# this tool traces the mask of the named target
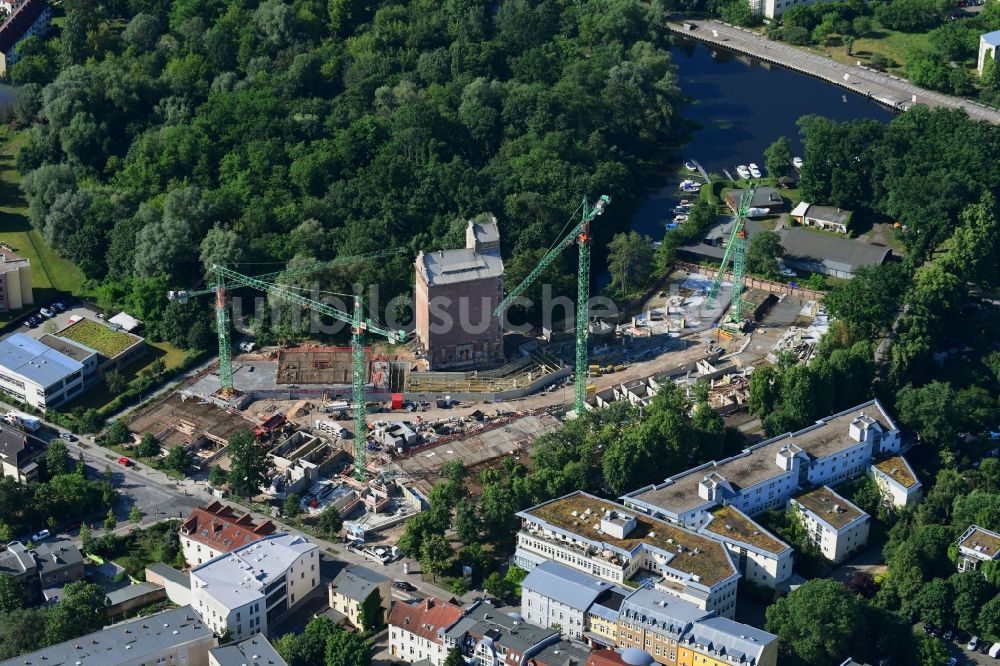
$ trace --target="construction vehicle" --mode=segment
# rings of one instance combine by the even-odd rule
[[[706,309],[711,309],[723,281],[730,259],[733,261],[733,275],[732,298],[728,321],[720,325],[720,335],[724,326],[728,325],[741,333],[744,325],[744,310],[746,306],[742,299],[743,281],[745,271],[746,231],[746,221],[757,185],[751,180],[747,189],[743,191],[729,240],[718,271],[706,299]]]
[[[542,273],[562,252],[567,247],[575,243],[579,246],[578,269],[578,289],[576,309],[576,339],[574,384],[575,392],[575,400],[574,404],[576,415],[581,417],[584,412],[587,396],[589,312],[588,305],[590,294],[590,246],[591,242],[590,225],[594,218],[602,214],[611,200],[608,195],[602,195],[592,207],[585,197],[577,211],[581,211],[581,220],[561,239],[552,248],[522,282],[510,292],[495,308],[494,315],[499,317]]]
[[[210,267],[213,283],[210,288],[197,292],[175,291],[168,292],[168,298],[184,303],[191,298],[208,294],[215,294],[215,309],[219,347],[219,371],[222,397],[228,398],[235,394],[232,377],[230,334],[230,317],[228,307],[229,288],[251,287],[289,302],[294,303],[347,324],[351,326],[352,370],[352,388],[355,434],[354,456],[356,478],[363,481],[367,478],[366,461],[367,456],[366,445],[367,425],[365,413],[366,379],[363,337],[365,333],[376,334],[396,344],[406,339],[405,331],[384,329],[374,325],[366,316],[360,295],[354,297],[353,313],[347,313],[301,295],[290,288],[272,281],[279,278],[284,279],[360,260],[397,254],[404,250],[389,250],[361,256],[341,258],[254,277],[247,276],[217,264]]]

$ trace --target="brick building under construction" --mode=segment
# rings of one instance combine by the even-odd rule
[[[503,263],[500,253],[500,235],[495,217],[481,216],[467,223],[465,248],[418,254],[415,263],[415,335],[426,354],[430,370],[469,370],[493,367],[504,362],[502,321],[492,313],[503,297]]]

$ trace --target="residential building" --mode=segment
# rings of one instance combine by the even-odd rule
[[[786,227],[779,232],[785,253],[782,261],[789,267],[803,271],[807,271],[844,279],[851,279],[858,268],[863,267],[881,265],[890,259],[892,252],[890,248],[870,243],[863,239],[850,239],[815,233],[807,229]]]
[[[34,304],[32,284],[31,269],[29,260],[18,256],[12,249],[5,245],[0,245],[0,313],[25,308]],[[4,4],[0,2],[0,10]]]
[[[244,640],[213,648],[209,652],[209,666],[287,666],[287,662],[278,653],[263,634],[256,634]]]
[[[903,507],[915,505],[922,496],[922,485],[909,463],[901,456],[892,456],[874,464],[870,468],[870,473],[881,492],[885,502],[894,507]]]
[[[491,216],[482,216],[468,223],[465,248],[424,253],[420,252],[415,261],[415,337],[425,352],[429,370],[453,370],[485,368],[502,363],[504,359],[502,321],[492,313],[503,297],[504,266],[500,253],[500,236],[496,219]]]
[[[529,661],[529,666],[585,666],[591,652],[590,647],[565,639],[546,645],[536,653],[532,655]]]
[[[982,73],[987,57],[996,58],[996,53],[999,46],[1000,48],[1000,30],[987,33],[981,35],[979,41],[979,45],[977,65],[978,73]]]
[[[0,341],[0,390],[20,401],[43,411],[47,408],[56,407],[81,394],[88,378],[96,368],[96,353],[68,340],[56,348],[22,333],[15,333]]]
[[[463,615],[464,611],[461,606],[429,597],[421,600],[399,601],[394,602],[388,619],[389,631],[389,646],[390,654],[393,658],[408,662],[425,660],[432,666],[441,666],[447,656],[445,634]]]
[[[636,512],[629,512],[621,505],[578,491],[517,513],[522,521],[514,558],[517,565],[530,571],[546,560],[552,560],[618,585],[630,580],[635,584],[651,582],[661,589],[704,608],[730,617],[735,613],[736,590],[739,573],[726,547],[718,541],[676,525]]]
[[[822,553],[825,558],[835,563],[839,563],[862,548],[867,542],[870,525],[870,516],[855,505],[826,486],[821,486],[790,499],[789,506],[796,511],[808,538]]]
[[[805,202],[801,202],[790,212],[790,217],[803,226],[808,226],[847,235],[852,212],[838,207],[812,204]]]
[[[772,213],[778,213],[784,211],[784,201],[777,189],[764,186],[766,187],[756,187],[750,204],[750,208],[765,209]],[[730,209],[734,212],[738,210],[744,191],[740,188],[727,193],[726,198],[726,202]]]
[[[268,520],[258,523],[254,521],[251,514],[242,510],[238,513],[230,506],[214,501],[207,505],[195,508],[180,526],[179,531],[182,550],[186,563],[190,566],[195,567],[207,561],[270,535],[276,531],[275,525]]]
[[[346,565],[328,585],[329,607],[341,613],[356,627],[367,630],[362,619],[362,609],[373,595],[377,593],[383,621],[391,603],[391,578],[359,565]]]
[[[669,666],[681,664],[735,663],[757,666],[775,666],[777,654],[777,637],[757,629],[702,610],[692,604],[653,589],[641,588],[631,594],[622,605],[618,631],[618,646],[626,655],[629,650],[640,649],[650,654],[656,662]]]
[[[784,507],[789,499],[804,489],[821,485],[833,485],[867,472],[874,458],[898,454],[901,444],[899,430],[878,400],[873,400],[818,421],[807,428],[768,439],[724,460],[709,462],[667,479],[664,483],[651,485],[622,497],[626,506],[645,512],[652,516],[697,529],[709,522],[712,510],[723,505],[733,506],[749,517],[767,510]]]
[[[4,424],[0,424],[0,474],[14,478],[23,483],[38,479],[38,467],[37,460],[44,454],[45,448],[37,438],[29,438],[26,433],[14,427]]]
[[[599,596],[608,591],[617,591],[627,595],[626,590],[579,571],[550,560],[538,564],[521,583],[521,612],[526,622],[546,628],[559,628],[563,635],[572,639],[583,640],[585,632],[589,630],[587,623],[587,612]]]
[[[516,613],[509,615],[498,612],[490,604],[477,603],[466,610],[465,615],[444,632],[446,652],[457,645],[471,666],[529,666],[531,659],[546,647],[561,641],[558,630],[546,629],[528,624]]]
[[[54,601],[59,599],[61,588],[67,584],[84,578],[85,570],[83,555],[78,547],[68,539],[57,538],[42,542],[35,547],[34,551],[42,594],[46,601]]]
[[[192,604],[207,626],[220,635],[228,628],[234,640],[241,640],[258,632],[267,635],[271,626],[284,618],[289,610],[308,597],[320,582],[318,548],[300,535],[276,534],[256,541],[208,561],[191,570]]]
[[[34,603],[39,595],[39,588],[37,563],[32,552],[20,541],[10,541],[0,553],[0,573],[9,576],[20,585],[25,599],[29,604]]]
[[[618,619],[624,599],[632,592],[616,586],[601,593],[586,611],[585,616],[585,628],[584,641],[593,647],[603,646],[613,648],[617,645],[618,631]]]
[[[52,10],[47,0],[25,0],[14,8],[10,15],[0,26],[0,75],[6,73],[18,60],[16,48],[19,43],[31,36],[43,36],[48,30],[52,16]]]
[[[36,666],[64,664],[79,666],[149,666],[157,664],[171,666],[209,666],[209,649],[215,646],[215,637],[189,605],[129,620],[77,638],[0,662],[0,666]]]
[[[732,505],[725,505],[709,510],[710,520],[699,529],[700,533],[722,542],[729,551],[741,575],[749,582],[773,588],[788,580],[793,574],[793,549],[786,543],[776,537]]]
[[[957,569],[961,572],[979,569],[980,564],[984,562],[994,562],[1000,559],[1000,534],[972,524],[963,534],[958,541],[959,557]]]

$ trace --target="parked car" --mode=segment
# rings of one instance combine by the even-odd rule
[[[119,457],[117,461],[120,465],[127,467],[131,466],[131,461],[129,458],[125,457]]]
[[[51,535],[50,531],[48,529],[44,529],[39,532],[31,536],[31,541],[37,543],[46,539]]]
[[[47,318],[51,318],[56,314],[51,310],[47,308],[42,308],[40,309],[40,313],[43,317]]]
[[[402,591],[411,592],[416,591],[416,587],[410,583],[405,581],[394,581],[392,585],[395,589],[404,590]]]
[[[69,442],[73,442],[77,440],[77,437],[71,433],[67,432],[60,432],[60,438],[64,440]]]
[[[979,640],[978,636],[973,636],[967,644],[966,649],[970,651],[976,651],[979,645]]]
[[[52,310],[53,309],[57,312],[61,312],[65,311],[66,307],[62,302],[56,302],[51,305]]]
[[[954,637],[954,632],[950,629],[949,629],[944,632],[943,636],[942,636],[944,640],[950,640]]]
[[[30,328],[35,328],[39,326],[39,322],[36,318],[32,317],[26,320],[26,325]]]

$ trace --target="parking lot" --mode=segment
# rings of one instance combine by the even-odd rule
[[[974,652],[966,649],[971,636],[960,632],[950,640],[945,640],[939,631],[935,633],[944,643],[950,656],[956,659],[959,665],[977,664],[981,666],[996,666],[1000,660],[978,651]],[[914,632],[922,636],[925,630],[922,623],[918,623],[914,628]],[[991,646],[990,641],[980,641]]]
[[[81,305],[63,301],[67,307],[65,311],[61,313],[57,313],[55,317],[44,320],[41,324],[34,328],[29,327],[26,323],[22,325],[13,332],[23,333],[35,338],[40,338],[46,334],[53,333],[64,328],[69,324],[71,317],[81,317],[93,319],[97,319],[96,314],[92,311],[81,306]],[[34,308],[33,313],[37,315],[41,308]]]

